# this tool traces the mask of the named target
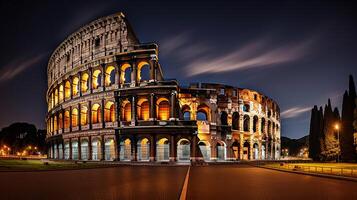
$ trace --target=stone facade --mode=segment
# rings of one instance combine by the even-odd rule
[[[192,84],[188,87],[182,87],[174,80],[165,80],[158,59],[158,46],[154,44],[140,44],[124,15],[120,13],[93,21],[68,37],[53,53],[48,63],[48,89],[47,94],[48,110],[47,121],[49,157],[55,159],[124,161],[159,162],[187,162],[201,160],[216,161],[266,159],[280,159],[280,111],[277,103],[265,95],[249,89],[244,89],[221,84],[199,83]]]

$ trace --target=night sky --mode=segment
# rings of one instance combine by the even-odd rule
[[[0,128],[20,121],[33,123],[40,128],[45,128],[46,101],[45,96],[47,85],[46,69],[48,59],[53,50],[70,34],[92,20],[121,11],[126,15],[141,42],[155,42],[159,44],[160,53],[159,58],[166,78],[176,78],[182,86],[192,82],[215,82],[254,89],[276,100],[280,106],[282,118],[282,135],[297,139],[309,133],[310,108],[315,104],[322,105],[330,98],[334,106],[341,107],[343,91],[348,87],[348,75],[352,74],[357,80],[357,23],[352,12],[357,10],[350,1],[309,1],[305,3],[301,1],[249,1],[245,2],[231,1],[202,2],[196,1],[157,1],[153,0],[139,1],[102,0],[94,1],[27,1],[1,0],[0,5],[1,10],[0,14],[1,18],[0,92]]]

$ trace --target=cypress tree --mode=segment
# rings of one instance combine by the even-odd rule
[[[315,105],[311,111],[310,127],[309,140],[309,157],[314,160],[318,160],[319,156],[318,151],[318,149],[317,149],[319,145],[317,144],[319,143],[318,136],[319,136],[318,129],[319,129],[318,110],[317,106]]]

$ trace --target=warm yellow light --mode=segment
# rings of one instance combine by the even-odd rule
[[[335,124],[335,129],[338,130],[339,130],[339,124]]]

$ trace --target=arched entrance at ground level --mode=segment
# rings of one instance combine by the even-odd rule
[[[129,138],[125,140],[120,143],[120,160],[123,161],[131,161],[132,157],[131,148],[131,141]]]
[[[138,160],[141,161],[149,161],[150,159],[150,144],[148,139],[146,138],[144,138],[139,141],[138,140],[137,146],[138,152],[137,156],[138,154]]]
[[[88,160],[89,156],[89,149],[88,140],[86,139],[84,140],[82,140],[81,143],[81,159],[84,160]]]
[[[210,145],[207,141],[200,141],[198,144],[203,157],[204,161],[210,161],[211,156],[211,152]]]
[[[72,141],[72,146],[71,144],[72,148],[72,160],[78,160],[78,141]]]
[[[186,139],[182,139],[178,141],[177,146],[177,160],[180,161],[190,161],[190,141]]]
[[[64,147],[64,159],[70,159],[70,149],[69,142],[65,142]]]
[[[61,144],[58,145],[59,155],[59,159],[63,159],[63,145]]]
[[[262,156],[262,160],[265,160],[266,159],[265,155],[266,155],[265,149],[265,145],[263,142],[261,150],[262,151],[262,155],[260,156]]]
[[[232,146],[233,153],[235,160],[239,160],[239,151],[240,145],[238,141],[236,140],[235,140],[232,145]]]
[[[92,142],[92,160],[100,160],[101,158],[101,144],[99,139],[97,138],[95,138]]]
[[[243,146],[243,160],[248,160],[250,157],[250,146],[249,142],[246,141]]]
[[[163,138],[161,139],[157,142],[156,149],[157,157],[157,161],[169,161],[169,140],[167,138]]]
[[[254,143],[253,148],[253,159],[259,159],[259,148],[257,143]]]
[[[57,148],[57,144],[54,144],[54,149],[53,147],[54,153],[55,154],[53,154],[55,159],[58,159]]]
[[[110,138],[108,138],[107,140],[106,138],[105,145],[105,160],[107,161],[111,161],[115,160],[115,144],[114,139]]]
[[[216,143],[218,144],[216,146],[217,150],[217,159],[218,161],[222,161],[226,160],[226,146],[224,142],[220,141]]]

